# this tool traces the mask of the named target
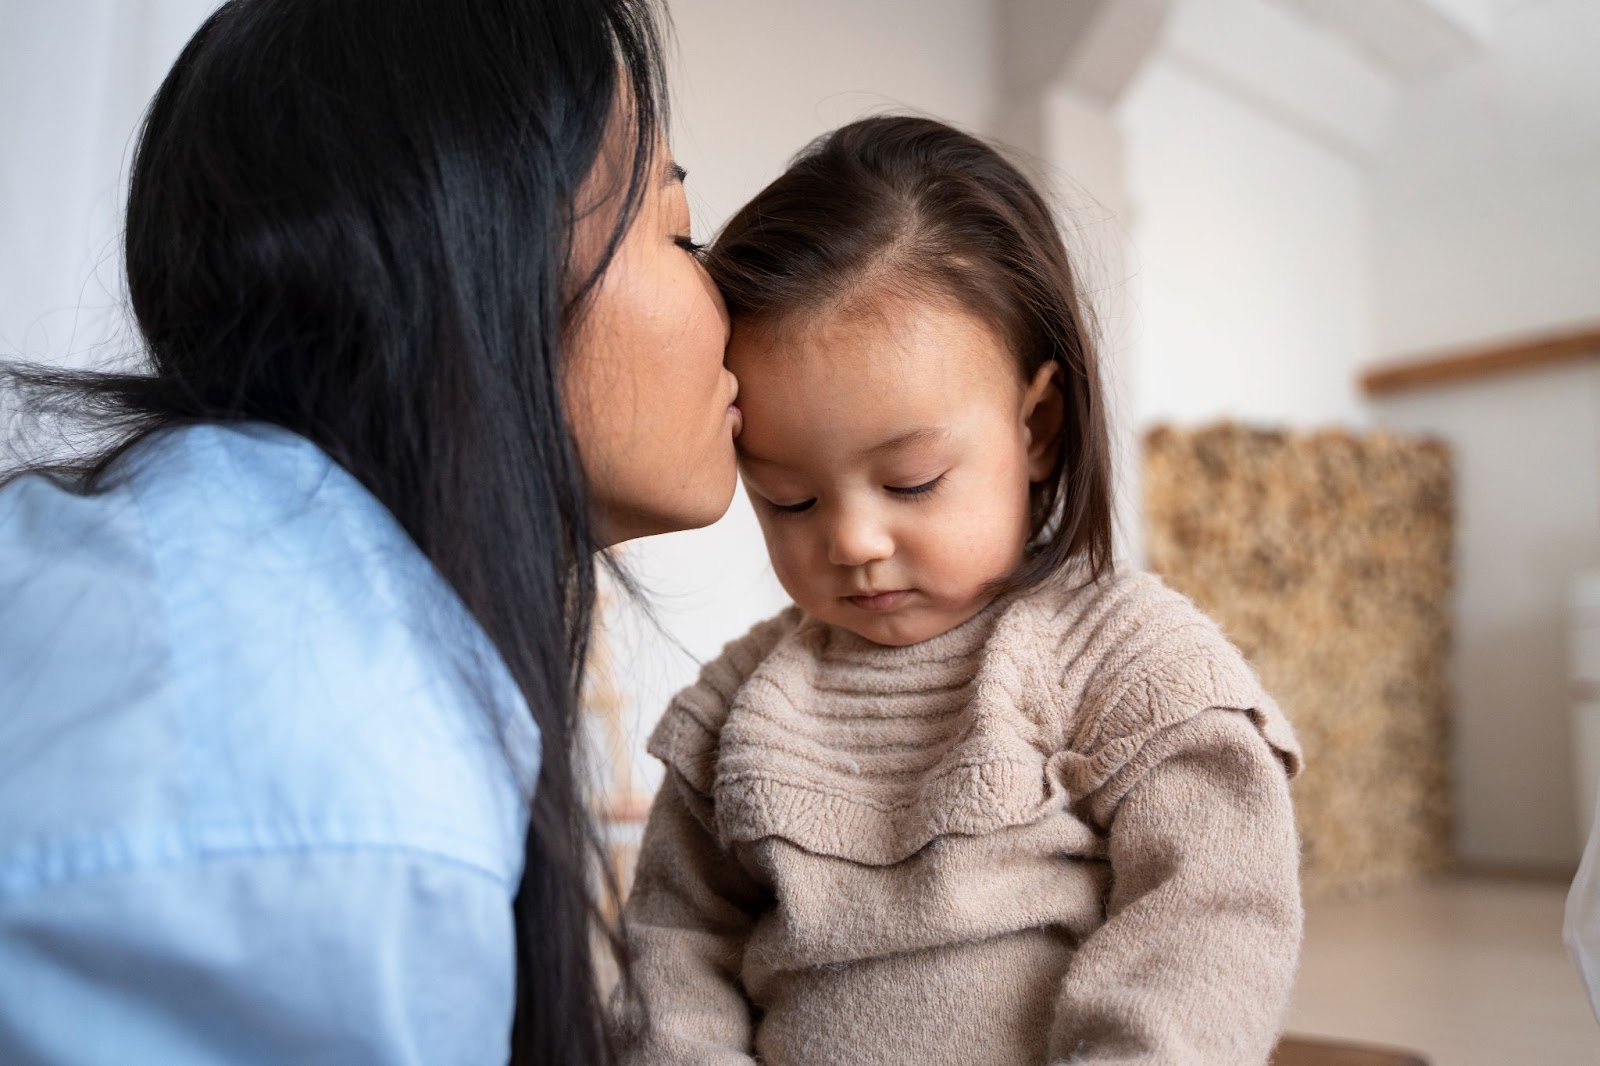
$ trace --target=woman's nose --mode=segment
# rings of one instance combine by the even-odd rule
[[[831,563],[837,566],[859,566],[886,559],[893,554],[893,539],[883,525],[862,514],[843,514],[835,520],[829,531],[828,556]]]

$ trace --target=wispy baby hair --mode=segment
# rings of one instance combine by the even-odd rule
[[[1014,589],[1035,584],[1082,561],[1096,580],[1113,566],[1110,444],[1095,346],[1066,249],[1047,204],[1025,177],[990,144],[938,121],[920,117],[880,116],[852,123],[818,138],[726,225],[709,254],[708,265],[735,322],[775,329],[817,314],[892,298],[947,300],[985,321],[1004,338],[1027,381],[1052,360],[1059,366],[1065,413],[1053,474],[1032,487],[1032,551],[1007,584]]]

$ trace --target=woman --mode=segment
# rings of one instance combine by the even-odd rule
[[[681,174],[660,146],[665,109],[654,15],[646,0],[231,0],[195,33],[150,105],[132,167],[125,248],[130,296],[152,367],[147,375],[97,378],[18,370],[10,382],[38,407],[82,415],[115,443],[79,469],[24,472],[0,489],[0,1062],[599,1063],[608,1059],[590,948],[592,831],[575,766],[576,702],[599,549],[631,537],[713,522],[732,498],[737,385],[721,366],[727,319],[691,244]]]

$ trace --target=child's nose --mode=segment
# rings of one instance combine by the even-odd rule
[[[893,540],[886,529],[866,515],[846,514],[839,517],[832,525],[828,547],[830,563],[837,566],[859,566],[886,559],[893,554]]]

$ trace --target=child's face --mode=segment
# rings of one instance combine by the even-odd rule
[[[906,645],[938,636],[970,618],[988,603],[987,584],[1007,575],[1020,561],[1029,536],[1029,484],[1051,474],[1062,412],[1052,364],[1027,382],[1000,337],[973,315],[936,303],[881,302],[865,313],[839,314],[777,330],[735,327],[727,360],[740,381],[745,427],[738,443],[741,473],[758,515],[776,574],[787,592],[807,613],[884,645]]]

